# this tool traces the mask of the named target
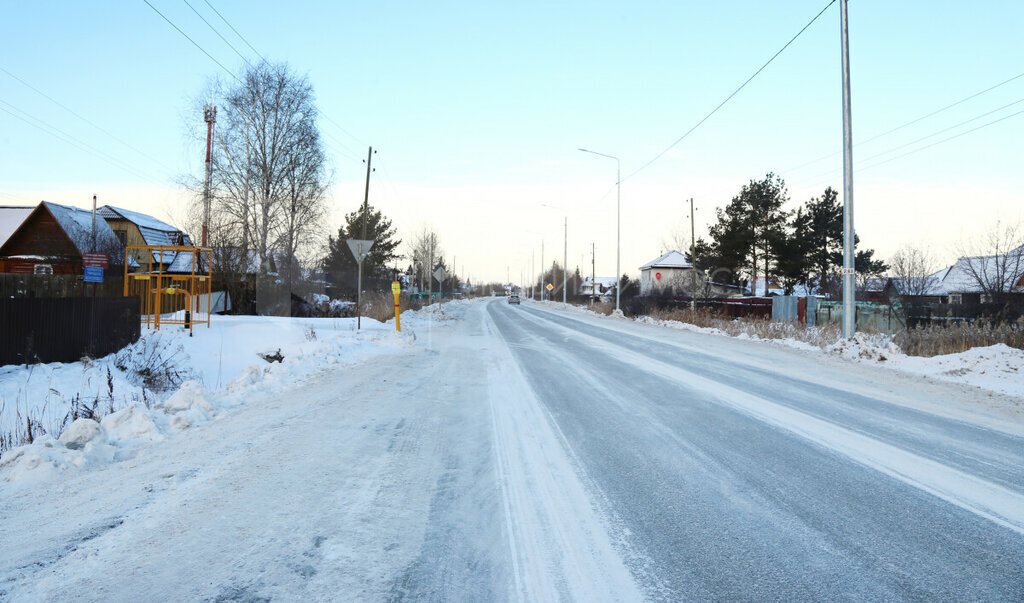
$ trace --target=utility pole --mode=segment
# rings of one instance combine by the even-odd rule
[[[844,169],[843,220],[844,227],[843,244],[843,336],[848,339],[854,337],[855,327],[855,284],[853,192],[852,131],[850,79],[850,67],[848,33],[847,0],[840,0],[841,42],[842,47],[843,121],[843,165]]]
[[[567,282],[567,216],[563,219],[565,220],[564,241],[564,256],[563,277],[563,304],[567,304],[567,288],[566,290]]]
[[[690,259],[692,267],[691,271],[692,277],[691,306],[691,310],[695,312],[696,310],[696,301],[697,279],[695,253],[695,229],[694,222],[695,218],[693,198],[691,196],[690,201],[691,240],[691,255]]]
[[[364,198],[362,227],[361,240],[366,240],[367,219],[368,207],[368,197],[371,169],[372,156],[373,152],[371,145],[368,151],[367,168]],[[357,330],[361,328],[361,309],[362,279],[362,267],[365,257],[358,260],[357,295]]]
[[[213,131],[214,124],[216,120],[216,106],[208,104],[204,106],[204,119],[208,127],[206,156],[205,161],[205,175],[203,205],[202,246],[205,247],[209,246],[208,236],[211,206],[212,147]]]
[[[96,252],[97,235],[96,230],[96,214],[97,196],[93,194],[92,225],[92,240],[91,251]]]
[[[596,294],[597,283],[596,285],[596,243],[592,241],[592,293],[591,306],[593,303],[593,299]]]
[[[544,281],[545,270],[544,259],[544,243],[542,238],[541,245],[541,284],[541,292],[540,296],[542,303],[545,298],[545,293],[546,287]]]

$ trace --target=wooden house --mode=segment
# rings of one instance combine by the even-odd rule
[[[107,205],[97,209],[97,214],[103,218],[123,246],[134,245],[193,246],[191,238],[181,230],[148,215]],[[159,263],[161,269],[167,269],[175,260],[178,254],[174,251],[152,252],[142,249],[131,249],[130,254],[143,270],[147,270],[152,261],[154,271]]]
[[[44,201],[35,207],[0,247],[0,272],[28,274],[83,274],[83,254],[92,251],[108,254],[110,265],[123,265],[124,249],[118,238],[106,222],[97,215],[95,221],[91,211]]]

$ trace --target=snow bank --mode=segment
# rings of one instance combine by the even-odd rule
[[[1001,344],[973,349],[965,352],[927,358],[907,355],[893,342],[893,335],[858,333],[851,339],[840,339],[813,327],[806,329],[803,337],[806,341],[784,336],[766,338],[758,336],[753,326],[737,321],[739,332],[734,334],[718,328],[699,326],[679,321],[656,319],[649,316],[640,316],[633,319],[640,323],[718,336],[727,336],[745,340],[763,342],[811,352],[822,352],[847,361],[877,365],[904,372],[977,387],[985,390],[1024,398],[1024,351]],[[603,319],[616,318],[594,312],[585,307],[550,304],[559,308],[584,313]],[[771,323],[778,326],[780,335],[785,335],[786,328],[796,328],[790,323]]]
[[[359,332],[354,318],[215,317],[210,327],[198,327],[191,338],[184,329],[172,327],[159,331],[145,330],[140,341],[111,356],[73,363],[0,367],[0,434],[7,438],[8,445],[35,438],[32,444],[9,448],[0,457],[0,481],[31,481],[53,477],[73,468],[131,457],[141,447],[164,440],[176,432],[206,423],[258,391],[284,391],[308,376],[378,355],[402,351],[415,341],[415,328],[447,318],[441,303],[416,312],[402,313],[403,333],[395,333],[393,322],[381,323],[364,317]],[[282,362],[269,362],[261,356],[280,353]]]

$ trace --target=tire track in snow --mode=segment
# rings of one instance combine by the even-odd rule
[[[494,352],[493,363],[487,368],[496,460],[502,485],[508,537],[516,579],[516,595],[521,600],[640,600],[644,596],[614,547],[605,521],[598,514],[570,458],[566,445],[530,388],[506,344]],[[485,316],[487,331],[498,337],[491,316]]]
[[[621,361],[670,381],[705,391],[713,398],[763,422],[788,431],[944,500],[1024,535],[1024,493],[1012,490],[885,442],[774,402],[770,400],[706,378],[684,367],[672,365],[609,341],[568,328],[551,319],[523,313],[524,319],[537,323],[549,324],[586,346],[607,353],[612,352]]]

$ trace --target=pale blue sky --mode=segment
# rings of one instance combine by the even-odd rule
[[[648,161],[715,107],[827,4],[827,0],[687,2],[466,2],[288,3],[209,0],[261,54],[309,75],[324,113],[347,130],[322,121],[337,183],[332,202],[336,217],[360,204],[366,145],[379,147],[370,198],[408,235],[426,223],[435,227],[459,271],[483,279],[522,275],[543,238],[548,260],[562,249],[561,215],[568,215],[570,268],[597,242],[598,273],[613,274],[615,234],[614,161],[577,152],[578,146],[621,157],[624,177]],[[179,216],[184,197],[174,183],[183,172],[198,172],[203,151],[186,136],[186,119],[202,122],[190,103],[209,78],[226,74],[141,0],[104,3],[3,1],[1,67],[145,154],[119,143],[0,71],[0,204],[51,200],[85,207],[94,191],[103,201],[165,217]],[[696,197],[699,231],[744,183],[772,169],[786,178],[794,204],[842,182],[838,1],[764,72],[707,123],[653,165],[623,183],[623,272],[634,274],[686,220],[683,198]],[[947,260],[958,245],[999,219],[1020,220],[1024,197],[1024,114],[878,167],[863,167],[1024,109],[1024,102],[888,155],[868,158],[1024,98],[1024,78],[855,150],[857,227],[864,244],[887,256],[904,243],[928,245]],[[852,0],[850,15],[855,141],[864,140],[1023,72],[1024,3]],[[225,66],[236,71],[243,61],[180,0],[149,1]],[[5,111],[40,120],[95,148],[83,150],[26,124]],[[247,58],[253,53],[201,0],[189,0]],[[792,169],[831,153],[838,154],[800,169]]]

